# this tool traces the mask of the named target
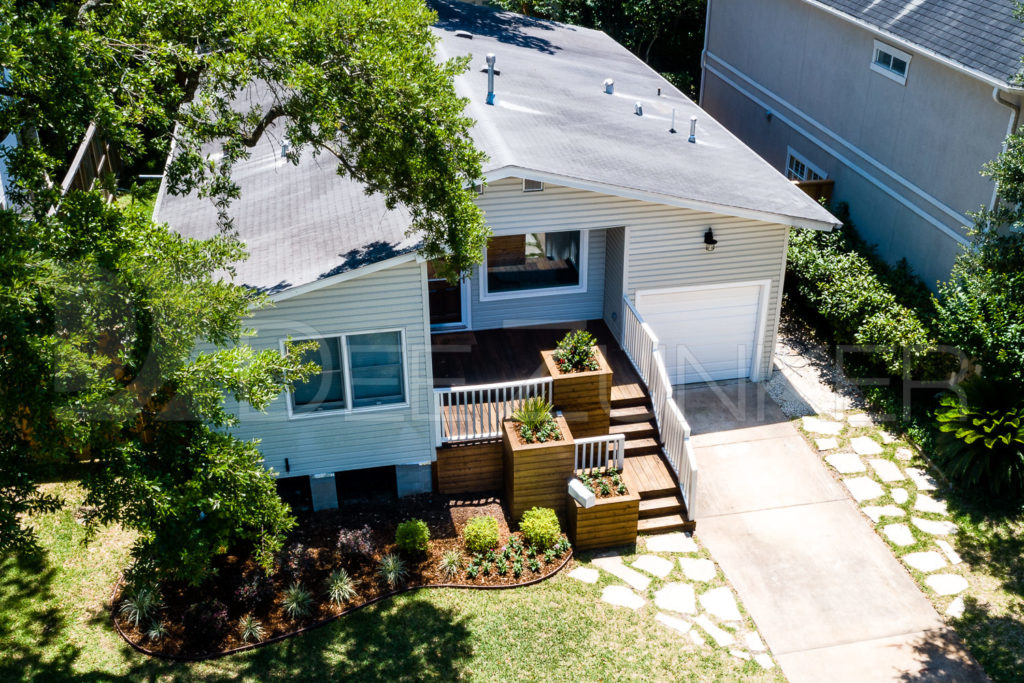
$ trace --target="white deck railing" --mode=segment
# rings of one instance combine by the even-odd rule
[[[585,438],[575,439],[575,466],[576,472],[582,470],[588,473],[607,469],[611,463],[616,469],[621,471],[624,467],[625,449],[625,434],[611,434]]]
[[[697,464],[690,441],[690,427],[674,399],[670,380],[659,345],[659,340],[628,298],[624,296],[623,321],[623,348],[647,387],[651,396],[655,420],[662,437],[667,458],[676,474],[689,518],[695,519],[697,502],[696,497],[698,474]]]
[[[545,377],[511,382],[434,389],[436,414],[435,433],[435,443],[439,446],[445,443],[500,438],[502,422],[514,413],[525,399],[539,396],[552,401],[552,378]]]

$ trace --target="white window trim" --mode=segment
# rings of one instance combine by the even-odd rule
[[[581,234],[580,241],[580,284],[573,286],[529,289],[497,293],[490,293],[487,288],[487,249],[485,245],[483,252],[483,261],[478,270],[480,285],[479,297],[481,302],[529,298],[541,296],[549,296],[582,293],[586,293],[588,284],[587,277],[589,258],[589,229],[573,228],[572,229],[546,230],[541,232],[569,232],[578,230]],[[531,233],[509,233],[498,236],[512,236],[518,234],[526,235]]]
[[[808,161],[805,156],[795,151],[791,146],[787,146],[787,152],[786,167],[784,172],[788,173],[789,167],[789,159],[790,157],[794,158],[801,163],[808,169],[818,175],[823,180],[828,178],[828,174],[824,170]]]
[[[542,192],[544,189],[544,181],[535,181],[534,179],[532,182],[539,182],[539,187],[528,189],[526,184],[528,180],[532,180],[524,178],[522,184],[522,191],[527,193],[532,192]]]
[[[881,41],[875,40],[874,39],[870,65],[871,70],[884,76],[902,85],[905,85],[909,71],[912,55]],[[907,66],[905,73],[901,75],[881,65],[876,62],[876,56],[879,50],[883,51],[906,62]]]
[[[286,390],[286,404],[289,420],[301,420],[409,408],[411,404],[407,345],[405,328],[386,328],[382,329],[360,330],[322,334],[289,338],[293,342],[298,342],[338,337],[344,376],[345,408],[317,411],[294,413],[293,408],[292,393],[290,389]],[[399,332],[402,358],[402,377],[405,402],[375,406],[352,407],[352,396],[351,373],[348,350],[348,337],[388,332]],[[279,347],[283,356],[287,353],[286,345],[289,339],[279,339]]]

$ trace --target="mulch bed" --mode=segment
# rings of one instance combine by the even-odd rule
[[[581,480],[586,485],[594,492],[596,498],[610,498],[628,495],[628,487],[625,486],[620,473],[613,475],[611,470],[596,472],[588,476],[578,475]],[[607,484],[607,494],[602,486],[602,483]],[[620,493],[619,487],[621,483],[624,487]]]
[[[147,639],[144,626],[140,630],[118,614],[124,591],[117,587],[112,603],[116,627],[135,648],[152,655],[198,660],[248,646],[238,634],[238,620],[248,613],[259,619],[265,631],[263,642],[279,639],[329,621],[346,612],[395,593],[415,587],[446,585],[475,588],[500,588],[528,584],[552,575],[566,564],[571,553],[545,563],[542,552],[539,571],[530,570],[525,561],[522,576],[500,575],[494,570],[471,579],[465,570],[472,556],[463,547],[462,531],[468,520],[481,515],[495,516],[499,524],[500,541],[497,551],[522,534],[510,531],[504,508],[496,496],[470,500],[428,494],[406,498],[373,502],[300,516],[298,525],[289,538],[273,573],[262,582],[263,589],[247,596],[239,588],[265,575],[247,549],[234,549],[219,560],[214,577],[196,588],[181,584],[165,584],[160,587],[164,605],[158,614],[167,631],[157,642]],[[427,522],[431,538],[427,552],[419,557],[403,556],[408,572],[406,580],[393,588],[377,577],[378,561],[387,553],[400,554],[394,542],[396,526],[405,519],[418,518]],[[315,596],[310,616],[295,621],[286,615],[281,602],[283,591],[297,580]],[[340,606],[333,604],[324,593],[328,576],[343,567],[357,583],[358,597]],[[341,530],[357,530],[369,526],[370,555],[343,553],[337,547]],[[461,550],[465,562],[462,571],[452,579],[441,574],[438,566],[445,550]]]

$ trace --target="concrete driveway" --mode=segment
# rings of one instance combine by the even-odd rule
[[[677,400],[692,428],[692,438],[699,469],[699,513],[696,533],[717,561],[761,631],[786,676],[792,681],[987,680],[958,638],[943,622],[909,575],[816,454],[759,384],[733,382],[675,388]]]

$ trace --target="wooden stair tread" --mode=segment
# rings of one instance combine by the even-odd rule
[[[660,449],[660,443],[654,438],[627,438],[625,445],[625,450],[627,457],[631,454],[648,453],[657,453]]]
[[[639,504],[639,511],[642,518],[651,517],[676,513],[682,513],[685,506],[681,497],[678,494],[654,498],[642,499]]]
[[[646,518],[638,520],[638,531],[645,533],[655,533],[671,531],[681,529],[692,529],[696,525],[692,522],[687,520],[680,514],[672,514],[655,517]]]
[[[634,422],[648,422],[654,418],[651,408],[646,404],[616,408],[611,408],[609,417],[612,423],[622,424]]]
[[[655,437],[657,434],[657,428],[652,422],[648,421],[643,422],[638,421],[636,422],[629,422],[616,424],[612,424],[609,429],[609,434],[623,434],[630,438],[638,438]]]

